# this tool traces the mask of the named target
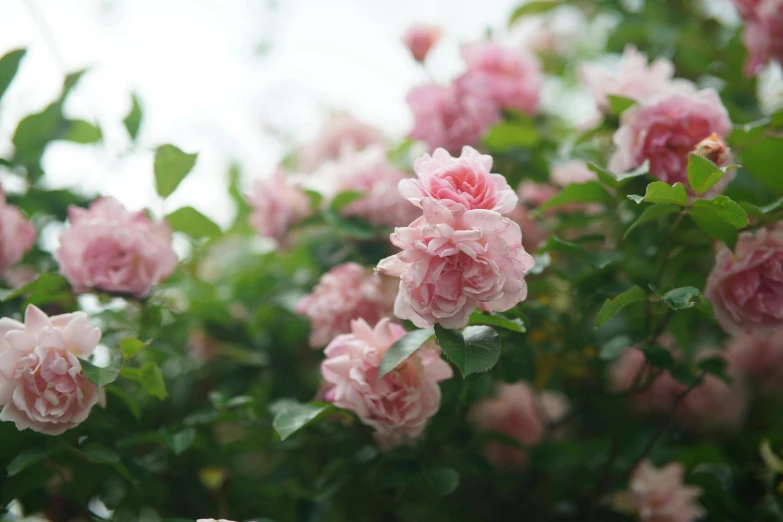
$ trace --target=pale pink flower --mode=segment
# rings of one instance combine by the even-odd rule
[[[401,278],[394,310],[396,317],[410,320],[419,327],[429,327],[436,323],[453,329],[465,327],[472,312],[479,303],[485,311],[507,311],[527,297],[527,285],[523,276],[534,266],[534,259],[522,248],[520,228],[516,223],[491,210],[453,211],[431,198],[422,199],[424,215],[408,227],[397,228],[391,236],[392,243],[403,251],[381,261],[377,267],[380,272]]]
[[[338,335],[350,332],[352,319],[362,319],[373,325],[382,318],[391,315],[397,283],[394,279],[377,274],[355,263],[350,262],[339,265],[323,275],[311,293],[303,298],[297,305],[297,313],[308,317],[313,325],[309,344],[315,348],[325,346]]]
[[[745,66],[746,74],[753,77],[760,72],[769,61],[776,61],[783,64],[783,0],[734,0],[734,3],[745,22],[745,28],[743,34],[743,40],[748,50],[748,56]]]
[[[252,192],[247,198],[253,209],[249,219],[253,226],[262,237],[274,239],[280,244],[284,244],[289,228],[294,224],[307,216],[311,213],[310,200],[302,188],[292,183],[287,177],[282,169],[278,168],[272,176],[256,180]]]
[[[555,164],[552,169],[550,174],[550,178],[553,183],[561,187],[574,183],[583,183],[597,179],[597,175],[589,169],[586,162],[579,160],[571,160]]]
[[[772,334],[768,339],[760,339],[751,334],[745,333],[738,334],[728,341],[725,355],[730,365],[739,376],[743,377],[749,382],[765,392],[771,392],[783,389],[783,331]]]
[[[546,183],[542,183],[530,180],[524,180],[519,186],[517,192],[520,201],[530,208],[534,209],[542,205],[559,193],[558,189],[554,186]]]
[[[676,398],[686,387],[674,379],[670,373],[664,371],[645,389],[635,393],[632,397],[634,408],[643,413],[665,414],[670,410]],[[609,379],[611,388],[617,392],[625,392],[635,387],[647,383],[651,375],[651,369],[646,363],[644,353],[636,347],[632,347],[625,350],[609,369]],[[658,340],[669,349],[674,340],[669,337]]]
[[[716,263],[708,277],[704,294],[712,303],[718,323],[731,335],[746,331],[761,337],[766,337],[783,328],[783,225],[777,224],[773,228],[741,233],[733,253],[728,248],[724,248],[716,255]]]
[[[494,396],[477,402],[469,411],[469,419],[479,432],[495,432],[510,437],[526,448],[536,445],[544,438],[548,423],[555,422],[565,416],[569,408],[567,400],[559,394],[551,392],[536,392],[528,383],[519,382],[512,384],[497,383]],[[503,468],[521,468],[527,464],[527,453],[523,449],[499,442],[490,442],[484,445],[485,456],[495,466]]]
[[[701,492],[700,488],[683,484],[684,469],[682,464],[675,462],[671,463],[657,470],[649,461],[643,461],[636,468],[631,476],[628,490],[615,494],[613,503],[617,510],[636,516],[638,520],[646,522],[693,522],[706,514],[702,507],[698,504],[697,499]]]
[[[452,157],[445,149],[437,148],[432,155],[426,154],[414,161],[414,170],[418,179],[405,179],[399,183],[399,192],[417,207],[422,208],[422,199],[429,198],[437,200],[450,209],[460,207],[465,210],[483,209],[495,211],[505,215],[517,206],[518,198],[502,174],[490,173],[493,161],[491,156],[481,154],[470,146],[465,146],[459,157]]]
[[[78,357],[88,357],[95,349],[101,337],[101,330],[90,326],[86,314],[79,312],[49,317],[34,305],[29,305],[26,311],[24,324],[8,318],[0,318],[0,405],[2,409],[0,420],[14,422],[18,430],[28,429],[50,435],[58,435],[78,425],[87,418],[93,406],[103,400],[103,391],[85,377]]]
[[[144,211],[128,212],[115,198],[99,198],[87,209],[70,206],[68,213],[71,226],[59,236],[60,245],[54,255],[60,267],[60,271],[68,280],[76,292],[86,292],[96,290],[142,297],[147,296],[153,287],[172,273],[177,265],[177,257],[171,246],[172,232],[167,222],[152,222]]]
[[[34,266],[28,265],[17,265],[5,272],[5,278],[6,282],[10,288],[18,288],[34,280],[38,276],[39,272]]]
[[[735,432],[740,428],[745,418],[748,403],[746,390],[742,382],[735,380],[730,384],[713,375],[705,375],[702,382],[685,395],[676,412],[676,418],[681,424],[692,432],[704,434],[715,433]],[[734,370],[729,367],[729,372],[734,376]]]
[[[441,27],[436,25],[418,23],[410,26],[404,34],[402,39],[404,44],[408,49],[416,61],[422,62],[425,60],[431,49],[442,37],[443,31]]]
[[[674,67],[670,61],[664,58],[658,58],[648,64],[648,58],[645,54],[641,53],[632,45],[628,44],[615,68],[611,68],[599,63],[585,63],[580,66],[579,73],[582,82],[592,94],[598,106],[604,111],[608,106],[608,95],[620,96],[640,101],[653,95],[672,90],[694,90],[693,84],[686,80],[673,79]]]
[[[728,136],[732,128],[729,116],[717,93],[710,88],[696,92],[673,91],[651,98],[625,111],[621,117],[621,126],[613,137],[617,149],[609,163],[610,170],[617,173],[625,172],[641,165],[647,159],[650,163],[650,173],[655,177],[670,184],[681,182],[687,185],[687,167],[688,155],[701,141],[714,133],[722,137]]]
[[[338,192],[355,191],[365,195],[342,208],[342,214],[348,216],[356,215],[362,217],[371,223],[384,226],[403,226],[408,224],[420,215],[420,210],[403,198],[397,189],[398,184],[409,177],[406,174],[393,166],[389,161],[385,150],[378,146],[371,146],[363,151],[346,155],[331,166],[336,174],[334,185]]]
[[[513,109],[529,114],[534,114],[538,111],[539,99],[543,81],[540,62],[534,54],[523,48],[515,48],[492,41],[482,41],[465,45],[462,50],[462,55],[467,64],[467,72],[455,81],[463,89],[475,92],[487,92],[496,105],[505,109]]]
[[[24,254],[32,248],[35,241],[36,233],[35,227],[26,219],[19,209],[14,206],[7,204],[4,192],[0,188],[0,278],[10,268],[21,260]]]
[[[297,155],[297,166],[300,171],[309,173],[315,171],[317,167],[326,161],[338,159],[344,154],[362,150],[372,145],[385,143],[386,139],[378,129],[360,121],[345,113],[334,113],[326,123],[318,136],[315,140],[301,148]]]
[[[453,377],[452,369],[440,356],[440,351],[431,344],[426,344],[388,374],[379,379],[379,365],[389,347],[407,333],[402,327],[383,318],[373,329],[362,318],[351,322],[351,333],[338,336],[325,349],[326,358],[321,365],[321,374],[325,381],[334,386],[325,393],[326,399],[337,406],[354,412],[363,423],[373,428],[376,439],[382,448],[386,449],[415,440],[422,434],[428,421],[439,410],[441,395],[438,382]]]
[[[405,98],[414,115],[414,126],[410,134],[412,138],[422,141],[432,150],[442,147],[454,154],[458,154],[463,146],[475,144],[496,122],[500,121],[500,113],[497,106],[485,93],[462,89],[456,84],[446,87],[435,84],[426,84],[413,88]]]

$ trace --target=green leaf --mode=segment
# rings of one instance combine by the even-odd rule
[[[638,204],[642,201],[650,203],[654,203],[673,204],[683,206],[687,205],[688,201],[687,194],[685,188],[680,182],[672,186],[660,181],[650,183],[647,187],[645,197],[633,196],[627,196]]]
[[[598,181],[590,181],[583,183],[576,183],[566,186],[561,192],[535,210],[538,214],[548,209],[572,203],[586,203],[591,202],[607,204],[611,204],[615,201],[613,197]]]
[[[197,433],[195,429],[191,427],[182,430],[172,435],[164,432],[164,437],[167,443],[174,453],[174,454],[178,456],[185,452],[193,443]]]
[[[619,313],[622,309],[631,304],[638,302],[645,301],[647,296],[644,290],[638,286],[634,286],[612,299],[606,299],[603,305],[599,311],[596,318],[596,326],[599,327],[604,324]]]
[[[588,162],[587,165],[588,169],[596,174],[600,182],[604,183],[606,185],[611,188],[616,188],[619,184],[614,174],[592,162]]]
[[[527,2],[514,10],[509,20],[509,27],[520,18],[525,16],[544,13],[562,4],[559,0],[535,0],[533,1]]]
[[[783,197],[782,197],[767,205],[760,206],[744,201],[739,203],[748,213],[751,216],[757,219],[781,209],[783,206]]]
[[[362,239],[372,239],[376,236],[376,232],[372,224],[365,220],[356,216],[343,217],[330,209],[324,213],[324,217],[327,222],[338,234],[349,238]]]
[[[187,206],[181,208],[166,216],[166,219],[171,226],[173,231],[182,232],[196,239],[209,238],[218,236],[221,232],[220,227],[193,207]]]
[[[315,209],[319,208],[323,199],[323,195],[316,191],[308,189],[303,189],[303,192],[307,195],[310,200],[310,204],[311,208]]]
[[[90,443],[80,450],[83,456],[90,462],[101,464],[115,464],[120,462],[120,457],[116,452],[97,443]]]
[[[617,181],[620,183],[629,179],[632,179],[647,174],[649,171],[649,160],[645,160],[641,165],[629,171],[622,173],[616,175]]]
[[[493,368],[500,357],[501,347],[499,336],[490,326],[469,326],[461,333],[456,330],[448,330],[436,324],[435,329],[436,336],[444,354],[458,367],[463,376],[487,371]]]
[[[167,397],[167,391],[164,378],[160,369],[156,363],[150,362],[137,369],[133,368],[122,368],[120,375],[124,377],[138,382],[145,390],[149,394],[162,400]]]
[[[691,308],[697,305],[699,301],[697,297],[701,295],[699,289],[691,286],[687,286],[671,290],[662,296],[663,301],[673,310],[677,311]]]
[[[707,207],[700,207],[694,206],[688,210],[688,215],[696,224],[701,229],[711,238],[722,241],[733,251],[736,244],[738,235],[736,228],[720,217],[714,209]]]
[[[687,171],[688,180],[691,188],[697,195],[701,195],[714,186],[725,176],[725,172],[707,158],[697,154],[689,154],[688,160]]]
[[[379,379],[392,371],[423,345],[426,342],[436,334],[432,328],[411,331],[397,341],[387,350],[382,359],[379,368]]]
[[[123,361],[122,355],[113,355],[109,363],[106,367],[99,367],[86,360],[80,360],[81,367],[86,377],[100,388],[112,383],[118,378]]]
[[[442,468],[431,471],[427,474],[427,479],[437,494],[441,496],[445,496],[454,492],[457,488],[459,486],[460,478],[459,474],[453,469],[449,468]]]
[[[632,341],[628,336],[622,335],[614,338],[602,345],[598,355],[599,358],[603,360],[613,360],[619,356],[627,349],[632,346]]]
[[[638,102],[636,100],[626,97],[618,95],[613,95],[609,94],[607,97],[611,114],[619,116],[626,110],[636,104]]]
[[[539,143],[540,139],[539,133],[532,119],[523,119],[518,121],[507,121],[494,126],[484,138],[485,145],[490,149],[494,151],[504,151],[530,148]]]
[[[154,169],[157,193],[162,197],[165,198],[172,194],[193,168],[197,160],[198,154],[189,154],[172,145],[163,145],[157,149],[154,162]]]
[[[500,315],[493,313],[488,313],[477,311],[472,313],[469,319],[469,325],[487,325],[501,328],[518,333],[526,333],[526,328],[523,321],[518,318],[512,319],[508,319]]]
[[[636,228],[644,224],[670,214],[678,213],[681,209],[674,205],[659,204],[655,205],[651,205],[645,208],[641,215],[633,222],[623,235],[623,240]]]
[[[708,374],[712,375],[730,384],[732,379],[727,372],[728,367],[727,360],[721,356],[714,356],[698,362],[697,366]]]
[[[142,109],[138,97],[134,94],[132,94],[132,106],[130,111],[123,121],[124,124],[132,140],[136,139],[141,124],[142,116]]]
[[[0,60],[0,100],[2,98],[17,72],[20,62],[26,53],[26,49],[17,49],[5,54]]]
[[[333,407],[330,404],[313,402],[304,404],[300,403],[291,402],[286,404],[284,408],[277,412],[272,423],[274,428],[280,436],[281,440],[284,440],[294,433],[315,420],[327,412]]]
[[[656,345],[643,347],[642,350],[649,365],[670,370],[675,367],[675,362],[670,352],[664,348]]]
[[[82,144],[89,144],[99,142],[102,138],[102,134],[100,129],[94,125],[84,120],[70,120],[66,122],[68,128],[63,137],[64,140]]]
[[[693,203],[693,209],[707,209],[724,221],[735,228],[740,229],[746,227],[749,222],[747,212],[737,203],[726,196],[720,195],[711,200],[699,200]]]
[[[68,288],[67,280],[61,276],[49,273],[40,273],[31,281],[15,289],[10,293],[3,297],[2,301],[5,302],[18,297],[29,294],[33,295],[44,294],[49,295],[54,294],[64,289]]]
[[[137,421],[141,419],[141,411],[139,407],[130,395],[123,391],[120,387],[114,386],[114,387],[106,388],[108,392],[114,395],[124,403],[130,412]]]
[[[6,473],[8,477],[14,476],[22,471],[39,462],[49,454],[46,450],[38,448],[26,451],[18,454],[14,458],[8,465],[6,469]]]
[[[781,152],[783,149],[783,139],[769,138],[754,142],[743,151],[742,157],[744,168],[756,179],[768,188],[773,191],[774,195],[783,195],[783,178],[780,174]]]
[[[338,211],[342,210],[351,203],[365,196],[362,192],[354,191],[345,191],[337,194],[332,201],[330,206],[333,210]]]
[[[143,349],[147,346],[147,344],[137,339],[128,337],[130,338],[124,338],[119,341],[120,350],[125,361],[133,357],[137,354]]]

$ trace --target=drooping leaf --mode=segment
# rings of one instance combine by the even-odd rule
[[[221,231],[220,227],[193,207],[187,206],[181,208],[166,216],[166,219],[171,226],[173,231],[182,232],[196,239],[215,237],[220,235]]]
[[[614,198],[601,184],[596,181],[590,181],[583,183],[576,183],[568,185],[558,194],[542,205],[537,208],[536,212],[540,213],[549,209],[572,203],[597,203],[610,204],[614,202]]]
[[[99,367],[86,360],[80,360],[81,367],[86,377],[100,388],[112,383],[118,378],[123,360],[121,355],[117,354],[113,354],[107,367]]]
[[[189,154],[172,145],[163,145],[157,149],[154,162],[154,169],[156,184],[156,191],[161,197],[165,198],[172,194],[193,168],[197,160],[198,154]]]
[[[680,183],[675,183],[673,186],[661,181],[651,182],[647,187],[646,192],[644,197],[628,195],[628,197],[637,203],[644,202],[652,203],[671,204],[685,206],[688,202],[687,193],[684,186]]]
[[[379,378],[383,377],[404,361],[424,344],[424,343],[435,335],[434,329],[429,328],[412,331],[408,333],[393,344],[385,353],[379,367]]]
[[[498,334],[490,326],[468,326],[462,333],[456,330],[448,330],[436,324],[435,331],[439,343],[444,353],[458,368],[464,376],[487,371],[494,367],[500,357],[501,345]]]
[[[688,215],[699,227],[703,231],[711,238],[724,242],[730,249],[734,249],[737,241],[738,235],[737,229],[726,221],[713,209],[709,207],[694,207],[688,209]]]
[[[522,320],[518,318],[512,319],[508,319],[498,314],[476,311],[469,317],[469,325],[487,325],[502,328],[513,332],[522,333],[526,333],[526,328]]]
[[[641,215],[631,224],[622,237],[625,238],[636,228],[644,224],[664,216],[680,212],[680,208],[674,205],[659,204],[655,205],[651,205],[645,208]]]
[[[691,308],[697,305],[699,301],[698,297],[701,293],[697,288],[689,286],[673,289],[662,296],[663,300],[671,309],[676,311]]]
[[[721,219],[730,225],[738,229],[744,228],[749,222],[747,212],[737,203],[726,196],[721,195],[709,200],[699,200],[693,203],[693,209],[708,209]]]
[[[633,286],[613,299],[607,299],[599,311],[596,320],[596,326],[599,327],[604,324],[620,312],[624,308],[629,305],[638,302],[644,301],[647,297],[645,291],[641,288],[637,286]]]
[[[280,436],[281,440],[284,440],[294,433],[324,414],[334,407],[331,404],[314,402],[302,404],[291,401],[286,406],[276,413],[273,422],[273,427]]]
[[[687,174],[690,187],[697,195],[701,195],[714,186],[725,176],[725,172],[718,167],[711,161],[707,158],[693,153],[688,156]]]
[[[48,454],[46,450],[41,448],[36,448],[18,454],[14,458],[8,465],[6,469],[6,474],[10,477],[17,474],[45,458]]]

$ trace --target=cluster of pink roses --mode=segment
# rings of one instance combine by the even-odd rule
[[[683,484],[684,468],[679,462],[670,463],[657,470],[649,461],[643,461],[634,470],[627,490],[614,495],[613,502],[614,507],[619,511],[636,516],[638,520],[652,522],[692,522],[704,516],[705,510],[695,501],[701,493],[701,488]]]

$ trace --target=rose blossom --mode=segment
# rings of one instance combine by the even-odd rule
[[[460,207],[466,210],[482,209],[493,210],[504,215],[516,207],[518,198],[502,174],[490,173],[493,161],[491,156],[481,154],[471,147],[465,145],[459,157],[452,157],[445,149],[437,148],[432,155],[426,154],[414,162],[414,170],[418,179],[406,179],[399,182],[399,192],[417,207],[422,208],[422,199],[431,198],[439,201],[450,209]]]
[[[769,229],[760,229],[754,232],[744,232],[740,234],[734,253],[725,247],[716,255],[716,263],[708,277],[704,294],[713,305],[718,322],[730,335],[746,331],[761,337],[766,337],[783,327],[783,224],[778,224]]]
[[[446,87],[435,84],[426,84],[413,88],[405,98],[414,115],[414,126],[410,133],[411,138],[422,141],[432,150],[442,147],[454,154],[458,153],[464,145],[471,145],[478,141],[490,127],[500,120],[500,114],[497,105],[482,92],[465,90],[456,84]]]
[[[381,261],[377,267],[380,272],[402,278],[393,312],[398,318],[411,320],[418,327],[429,327],[436,323],[453,329],[465,327],[472,312],[479,303],[485,311],[506,311],[525,299],[528,291],[523,275],[534,266],[534,259],[522,248],[520,228],[516,223],[491,210],[452,211],[436,200],[426,198],[422,200],[424,215],[408,227],[397,228],[391,236],[391,242],[403,251]]]
[[[373,325],[383,317],[391,315],[397,283],[394,279],[379,275],[355,263],[350,262],[339,265],[323,275],[311,293],[303,298],[297,305],[297,313],[308,317],[312,324],[312,332],[310,338],[310,345],[315,348],[325,346],[338,335],[350,332],[351,320],[360,318]]]
[[[598,179],[597,175],[589,169],[586,162],[579,160],[571,160],[559,163],[553,166],[550,174],[550,178],[553,183],[561,187],[574,183],[584,183]]]
[[[432,47],[441,39],[443,31],[441,27],[429,24],[413,24],[408,28],[403,37],[403,42],[410,52],[416,61],[423,62],[426,58]]]
[[[783,0],[734,0],[734,3],[745,22],[745,28],[743,34],[743,40],[748,50],[748,56],[745,66],[746,75],[756,76],[769,61],[776,61],[783,64]]]
[[[253,209],[249,219],[253,226],[262,237],[274,239],[279,243],[284,243],[288,230],[293,224],[309,215],[311,211],[309,198],[299,186],[292,184],[285,174],[282,168],[278,168],[272,176],[256,180],[251,194],[247,198]]]
[[[648,58],[645,54],[641,53],[633,45],[627,44],[622,55],[614,70],[599,63],[583,63],[579,69],[579,75],[583,84],[588,88],[599,107],[603,110],[608,109],[608,95],[616,95],[639,101],[659,93],[671,90],[694,90],[693,84],[686,80],[679,80],[673,79],[674,67],[670,61],[664,58],[659,58],[648,64]]]
[[[526,204],[529,208],[534,209],[542,205],[558,194],[558,189],[552,185],[545,183],[541,183],[530,180],[524,180],[519,186],[517,192],[520,201]]]
[[[772,334],[768,339],[760,339],[751,334],[745,333],[738,334],[728,341],[726,348],[726,358],[739,376],[746,378],[746,380],[765,392],[777,391],[783,389],[783,331]]]
[[[497,432],[516,440],[525,447],[530,447],[540,442],[544,437],[547,423],[555,422],[565,416],[568,410],[568,402],[562,395],[551,392],[537,392],[525,382],[518,382],[514,384],[497,384],[495,396],[481,400],[472,407],[468,416],[479,432]],[[507,444],[496,442],[486,443],[484,450],[487,459],[497,467],[512,468],[521,468],[527,464],[527,455],[525,451]]]
[[[747,396],[745,388],[741,382],[734,380],[731,385],[713,375],[705,375],[701,383],[690,391],[684,398],[677,409],[676,416],[678,421],[692,432],[703,434],[733,432],[739,429],[745,418],[747,406]],[[730,368],[730,375],[736,373]]]
[[[664,371],[643,390],[636,393],[632,396],[633,405],[639,412],[662,414],[669,411],[677,396],[681,393],[685,386],[675,380],[670,373]],[[649,381],[651,369],[646,364],[644,353],[636,347],[632,347],[625,350],[609,369],[610,387],[616,392],[624,392]],[[674,340],[668,336],[658,341],[669,349]]]
[[[129,212],[114,198],[99,198],[87,209],[72,206],[67,210],[71,226],[60,235],[60,244],[54,256],[59,264],[61,273],[67,278],[76,292],[86,292],[93,289],[142,297],[148,295],[153,286],[170,275],[177,265],[177,258],[171,246],[171,230],[167,222],[152,222],[143,211]]]
[[[635,515],[640,521],[651,522],[692,522],[703,516],[705,512],[696,500],[701,493],[701,489],[697,487],[683,484],[684,469],[681,463],[673,462],[659,469],[654,468],[650,462],[645,460],[638,465],[631,476],[628,490],[615,494],[613,503],[616,509],[622,512]]]
[[[693,153],[704,157],[710,160],[718,167],[724,167],[730,164],[732,157],[726,142],[718,135],[714,133],[698,143],[694,148]]]
[[[397,189],[398,184],[408,177],[405,173],[397,169],[389,162],[385,150],[379,146],[371,146],[363,151],[347,155],[332,165],[336,178],[334,184],[338,191],[356,191],[365,195],[350,203],[342,209],[341,213],[346,216],[357,215],[374,224],[385,226],[402,226],[408,224],[420,215],[420,211],[401,196]]]
[[[5,193],[0,188],[0,278],[10,268],[21,260],[25,252],[31,249],[35,241],[36,231],[34,226],[26,219],[19,209],[6,203]]]
[[[18,430],[30,429],[49,435],[58,435],[76,426],[85,420],[95,404],[103,401],[103,391],[85,377],[78,357],[87,357],[94,351],[101,337],[101,330],[90,326],[86,314],[79,312],[49,317],[34,305],[28,305],[24,324],[8,318],[0,318],[0,405],[2,409],[0,420],[14,422]]]
[[[710,88],[696,92],[671,92],[651,98],[625,111],[621,117],[621,126],[613,137],[617,149],[609,163],[609,169],[616,173],[625,172],[639,166],[647,159],[650,163],[650,173],[657,178],[670,184],[681,182],[687,185],[687,168],[688,154],[704,139],[715,133],[722,137],[727,136],[732,128],[729,116],[717,93]]]
[[[465,45],[462,50],[462,55],[467,64],[468,71],[456,80],[463,89],[487,92],[497,106],[507,109],[515,109],[528,114],[534,114],[538,111],[539,96],[542,86],[541,64],[534,54],[522,48],[515,48],[491,41],[482,41]]]
[[[376,440],[382,448],[387,449],[415,439],[421,435],[428,421],[439,410],[441,395],[438,382],[453,377],[452,369],[440,356],[440,351],[431,344],[426,344],[388,374],[379,379],[379,365],[389,347],[406,334],[404,328],[383,318],[373,329],[362,319],[351,321],[351,333],[338,336],[325,349],[326,358],[321,365],[321,373],[325,381],[334,386],[325,393],[326,399],[337,406],[354,412],[364,424],[374,428]]]
[[[346,113],[337,113],[332,115],[323,128],[319,136],[312,142],[301,148],[297,155],[297,166],[300,171],[309,173],[314,171],[319,165],[328,160],[336,160],[344,154],[362,150],[374,144],[384,144],[386,140],[380,131],[374,127],[361,122]]]

